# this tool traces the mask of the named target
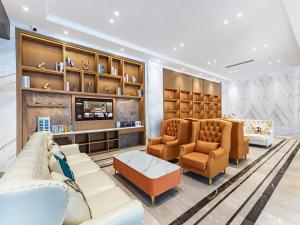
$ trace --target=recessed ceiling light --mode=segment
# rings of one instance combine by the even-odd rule
[[[110,19],[109,21],[110,23],[114,23],[114,19]]]
[[[281,63],[281,60],[277,60],[277,63]]]
[[[65,30],[64,33],[65,34],[67,35],[68,33],[69,32]]]
[[[210,61],[206,63],[209,65],[212,63]]]
[[[180,46],[183,47],[184,45],[184,43],[180,43]]]
[[[237,16],[239,18],[240,18],[244,15],[242,13],[238,13]]]
[[[124,48],[119,49],[123,52],[125,51]]]
[[[156,62],[159,63],[161,61],[158,59],[156,59]]]
[[[115,11],[114,14],[115,16],[119,16],[119,12],[117,11]]]
[[[258,49],[255,47],[253,47],[253,51],[256,51]]]
[[[172,48],[176,51],[177,49],[177,47]]]
[[[183,66],[182,70],[184,71],[185,69]]]
[[[226,25],[230,22],[227,20],[226,20],[224,21],[224,25]]]
[[[269,62],[267,63],[270,65],[273,63]]]
[[[24,6],[23,5],[22,10],[27,12],[28,10],[29,12],[29,8],[26,6]]]
[[[235,72],[237,73],[238,71],[236,68]]]
[[[265,47],[265,48],[269,46],[266,44],[264,44],[263,47]]]
[[[233,72],[229,71],[229,75],[230,74]]]
[[[215,63],[218,61],[215,59],[214,62]]]

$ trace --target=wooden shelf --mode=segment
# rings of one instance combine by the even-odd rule
[[[55,71],[56,70],[42,69],[34,67],[26,66],[22,66],[23,71],[25,71],[37,73],[50,74],[59,76],[63,76],[64,74],[63,72]]]
[[[128,82],[124,82],[125,85],[136,86],[140,86],[138,87],[142,86],[142,83],[138,83]]]
[[[194,103],[199,104],[199,103],[203,103],[203,101],[194,100]]]
[[[181,90],[181,92],[188,93],[192,93],[192,91],[189,91]]]
[[[59,90],[49,90],[45,89],[31,88],[25,88],[21,89],[24,91],[28,91],[44,93],[52,93],[59,94],[76,95],[90,96],[103,97],[119,98],[136,99],[141,99],[144,97],[135,96],[117,95],[110,94],[96,93],[79,92],[69,91],[70,92]]]
[[[165,110],[165,113],[175,113],[179,112],[179,110]]]
[[[180,91],[178,89],[166,88],[163,90],[170,91]]]
[[[102,78],[100,77],[105,78],[116,79],[120,80],[123,78],[121,76],[108,74],[100,73],[99,74],[99,78]]]
[[[186,103],[191,103],[193,101],[191,100],[180,100],[181,102]]]
[[[178,99],[164,99],[164,101],[171,102],[176,102],[180,100]]]
[[[203,110],[194,110],[194,113],[199,113],[203,112]]]
[[[191,112],[193,110],[188,110],[185,109],[181,110],[181,112]]]
[[[66,108],[69,106],[62,104],[53,104],[51,103],[47,104],[31,103],[26,104],[29,106],[27,107],[37,107],[52,108]]]

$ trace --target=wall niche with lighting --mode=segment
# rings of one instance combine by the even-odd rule
[[[202,79],[194,76],[181,73],[171,70],[163,68],[163,72],[164,80],[163,78],[164,96],[164,119],[179,118],[188,118],[203,119],[220,118],[222,115],[222,107],[221,84],[207,80]]]

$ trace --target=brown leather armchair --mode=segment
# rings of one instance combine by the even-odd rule
[[[230,147],[231,129],[232,125],[230,122],[214,119],[209,119],[205,120],[200,120],[200,122],[193,122],[192,129],[192,143],[180,146],[180,151],[179,164],[182,168],[207,177],[210,185],[212,182],[212,178],[219,174],[220,172],[225,171],[228,166],[229,162],[229,153]]]
[[[244,122],[240,120],[232,120],[226,119],[226,121],[228,121],[232,123],[231,140],[230,154],[229,156],[230,158],[235,160],[237,165],[239,163],[239,159],[243,157],[247,158],[246,157],[249,152],[249,142],[248,138],[244,137],[244,132],[243,128],[244,126]]]
[[[199,121],[198,119],[190,118],[185,118],[183,119],[189,122],[188,126],[188,130],[187,139],[188,143],[192,142],[192,126],[193,122],[199,122]]]
[[[147,153],[160,158],[168,161],[177,158],[179,155],[180,145],[187,143],[187,136],[188,122],[184,120],[180,119],[171,119],[167,120],[163,120],[161,123],[160,137],[153,138],[149,138],[148,140]]]

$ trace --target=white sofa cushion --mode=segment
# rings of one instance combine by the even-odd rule
[[[76,178],[76,182],[81,189],[85,195],[87,197],[114,187],[116,186],[115,182],[103,171],[98,171],[96,172],[90,173]]]
[[[63,175],[69,178],[70,179],[75,180],[75,178],[73,172],[72,172],[70,167],[67,163],[67,162],[61,159],[54,155],[52,155],[49,161],[49,165],[51,172],[55,172]]]
[[[87,196],[87,201],[90,207],[92,213],[92,217],[95,218],[95,217],[99,217],[116,208],[120,207],[125,204],[131,201],[132,201],[129,196],[122,191],[120,187],[115,187],[88,197]]]
[[[98,165],[94,162],[91,160],[87,161],[85,161],[77,163],[72,164],[72,163],[69,165],[75,177],[76,178],[77,178],[83,175],[99,171],[100,169]]]
[[[65,209],[64,225],[76,225],[81,223],[92,218],[91,212],[85,197],[81,190],[80,189],[76,184],[76,183],[64,176],[60,174],[55,172],[51,172],[51,175],[53,179],[54,180],[62,182],[66,187],[67,191],[68,199],[66,210]]]
[[[71,164],[78,163],[86,161],[90,161],[91,160],[89,156],[85,153],[80,153],[76,154],[66,155],[66,159],[67,159],[69,165]]]

